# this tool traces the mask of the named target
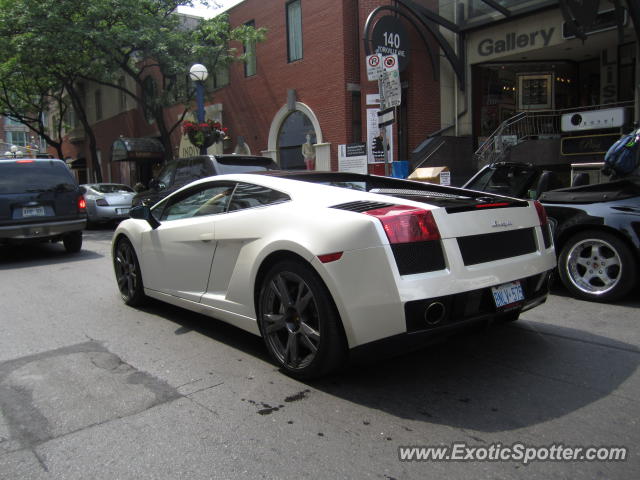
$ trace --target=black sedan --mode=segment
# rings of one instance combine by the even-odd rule
[[[565,188],[557,188],[569,181],[554,171],[530,164],[498,163],[484,167],[465,184],[466,188],[517,197],[527,197],[539,198],[545,208],[554,232],[554,238],[558,260],[558,275],[573,297],[594,301],[615,301],[625,296],[638,286],[640,258],[640,179],[634,177],[617,181]]]

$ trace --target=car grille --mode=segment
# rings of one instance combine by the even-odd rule
[[[473,265],[517,256],[535,252],[536,250],[535,232],[534,228],[521,229],[494,233],[465,236],[457,239],[462,256],[465,265]]]
[[[434,241],[416,242],[408,243],[392,244],[391,246],[400,275],[406,275],[441,270],[445,268],[445,261],[440,239]]]

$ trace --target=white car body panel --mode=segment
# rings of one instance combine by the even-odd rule
[[[407,332],[404,308],[406,302],[450,295],[497,285],[547,272],[556,266],[553,245],[545,249],[539,218],[531,201],[527,207],[479,210],[450,214],[443,208],[417,201],[269,176],[238,174],[218,176],[197,181],[173,194],[201,183],[226,180],[239,181],[265,186],[290,195],[291,201],[215,215],[163,222],[155,232],[145,220],[130,219],[121,223],[114,235],[114,240],[125,234],[138,254],[146,295],[220,319],[259,335],[256,317],[255,295],[260,286],[255,283],[260,267],[269,256],[277,252],[290,252],[312,265],[326,285],[335,303],[351,348]],[[326,207],[363,200],[413,206],[432,211],[440,233],[446,269],[409,275],[400,275],[392,250],[380,220],[369,215]],[[534,227],[538,250],[525,255],[468,266],[463,263],[456,237]],[[340,260],[322,264],[317,256],[342,251]]]

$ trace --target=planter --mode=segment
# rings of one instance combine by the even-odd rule
[[[194,146],[201,148],[207,148],[222,139],[223,135],[219,130],[208,128],[202,128],[197,130],[193,129],[188,131],[187,134],[190,141]]]

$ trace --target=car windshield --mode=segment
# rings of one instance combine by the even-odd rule
[[[98,192],[103,193],[130,193],[135,191],[132,188],[126,185],[118,184],[101,184],[92,186],[92,189]]]
[[[17,194],[35,192],[54,191],[58,192],[71,191],[76,188],[74,179],[66,166],[62,162],[34,161],[25,160],[14,162],[0,162],[0,193]]]
[[[535,167],[525,166],[516,166],[510,165],[508,166],[497,166],[488,168],[472,182],[471,182],[464,187],[474,190],[484,191],[508,196],[521,197],[525,196],[528,189],[531,188],[538,171]]]

